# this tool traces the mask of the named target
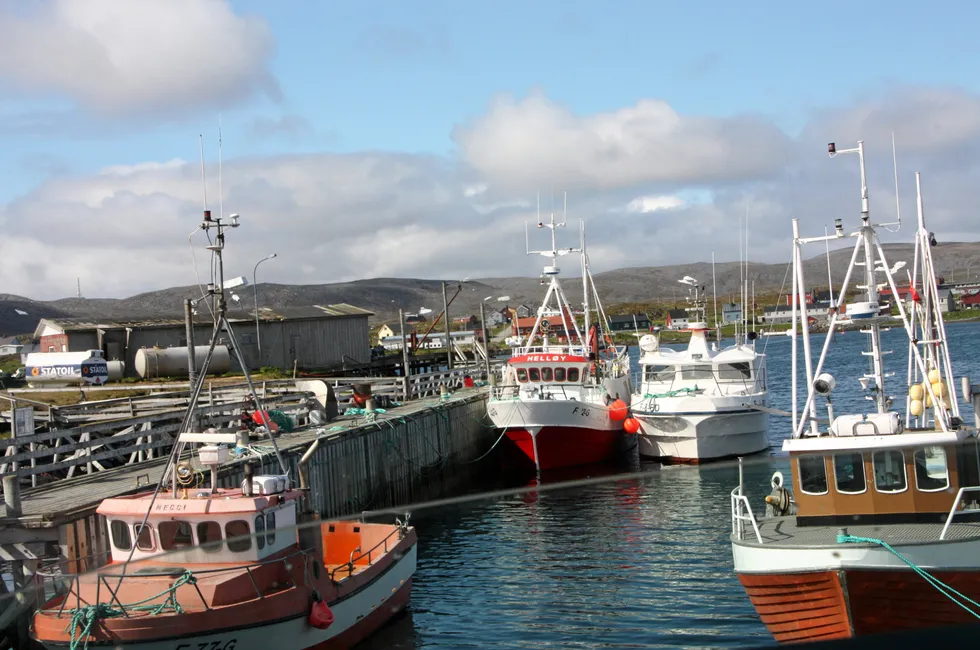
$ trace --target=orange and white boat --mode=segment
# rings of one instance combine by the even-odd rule
[[[867,318],[869,373],[858,379],[867,399],[875,405],[871,412],[835,415],[830,397],[838,383],[824,367],[852,270],[858,265],[864,277],[857,282],[867,293],[866,302],[876,302],[880,275],[896,297],[900,295],[893,275],[900,265],[890,267],[869,218],[862,143],[859,147],[862,183],[862,226],[848,236],[856,238],[852,259],[815,369],[811,363],[807,319],[800,319],[802,336],[793,338],[794,434],[782,444],[790,459],[792,493],[779,472],[774,474],[765,517],[756,518],[741,483],[731,494],[733,567],[761,618],[777,641],[788,643],[975,622],[980,616],[980,451],[975,430],[963,426],[955,396],[949,391],[954,383],[931,249],[935,238],[925,229],[920,191],[915,263],[910,274],[910,304],[897,303],[910,346],[905,396],[888,395],[884,367],[879,328],[889,317]],[[807,392],[802,411],[796,412],[796,338],[803,338]],[[794,219],[794,298],[804,291],[801,245],[826,238],[801,239]],[[970,387],[964,378],[964,399],[973,399],[975,413],[980,412],[980,387]],[[826,404],[826,429],[818,424],[817,400]],[[890,407],[904,396],[905,416]],[[794,299],[794,322],[802,307]],[[836,238],[845,236],[838,220]],[[855,263],[863,251],[864,264]]]
[[[601,462],[628,446],[623,443],[631,391],[630,362],[625,346],[615,346],[608,336],[600,336],[605,317],[591,278],[584,246],[584,231],[581,249],[557,249],[554,230],[566,224],[556,224],[553,213],[549,224],[539,220],[538,228],[551,228],[551,249],[533,252],[552,259],[543,274],[548,280],[548,288],[533,324],[525,339],[520,332],[512,355],[503,369],[501,380],[490,392],[487,415],[540,471]],[[584,325],[581,330],[558,279],[557,257],[577,252],[582,254]],[[600,316],[590,326],[590,287]]]
[[[347,521],[323,521],[303,507],[305,490],[293,487],[274,437],[270,436],[282,474],[251,476],[248,467],[240,488],[219,488],[217,466],[228,459],[238,434],[210,432],[180,432],[163,477],[156,489],[138,495],[104,499],[97,510],[106,520],[111,556],[107,564],[85,574],[51,576],[56,592],[33,616],[30,634],[44,649],[105,648],[120,650],[281,650],[348,648],[365,638],[408,605],[416,563],[416,533],[405,521],[393,525]],[[197,381],[182,429],[187,428],[211,358],[209,352]],[[224,314],[224,297],[219,295],[219,317],[214,334],[222,327],[234,338]],[[181,458],[196,443],[199,468]]]

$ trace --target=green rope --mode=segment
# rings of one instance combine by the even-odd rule
[[[668,392],[657,394],[644,394],[644,399],[667,398],[685,394],[698,392],[699,388],[696,384],[693,388],[689,387],[682,388],[666,391]]]
[[[167,589],[154,596],[117,608],[105,603],[99,603],[71,609],[71,620],[68,628],[71,632],[70,641],[70,650],[87,650],[89,638],[92,628],[98,620],[123,616],[126,611],[146,612],[153,616],[168,612],[183,615],[184,611],[176,597],[176,592],[179,587],[185,584],[196,584],[196,578],[190,570],[186,571]],[[167,598],[162,602],[152,605],[146,604],[166,594]]]
[[[837,534],[837,543],[866,543],[877,544],[890,552],[902,561],[931,585],[957,605],[980,620],[980,615],[955,597],[957,596],[980,609],[980,604],[944,583],[916,565],[896,550],[888,543],[880,539]]]

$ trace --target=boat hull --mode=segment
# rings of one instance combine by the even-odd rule
[[[310,625],[307,619],[309,608],[308,604],[301,610],[283,607],[281,612],[264,611],[265,616],[258,622],[231,607],[219,617],[217,610],[183,616],[208,616],[215,625],[208,630],[184,635],[180,634],[181,625],[176,621],[167,629],[167,634],[151,633],[146,628],[108,639],[89,639],[88,648],[108,648],[126,650],[266,650],[271,647],[280,650],[328,650],[350,648],[364,640],[407,606],[410,599],[413,575],[418,561],[414,531],[399,558],[373,579],[340,600],[329,604],[335,618],[333,623],[324,630]],[[64,635],[65,619],[55,619],[59,625],[57,638],[48,638],[48,628],[38,634],[37,628],[32,635],[41,647],[52,650],[69,650],[70,642]]]
[[[975,617],[945,596],[910,569],[847,569],[792,573],[756,574],[740,574],[739,578],[758,614],[777,642],[787,643],[866,636],[894,631],[930,628],[976,622]],[[953,571],[929,571],[932,575],[973,600],[980,601],[980,570],[957,570]]]
[[[540,470],[547,470],[602,462],[611,458],[621,449],[621,441],[624,436],[622,431],[564,426],[549,426],[537,428],[511,428],[506,431],[506,435],[529,460]]]
[[[639,444],[639,454],[644,457],[670,460],[676,462],[697,463],[759,453],[770,448],[767,436],[768,422],[768,413],[758,410],[750,410],[679,413],[670,413],[634,415],[640,421]]]

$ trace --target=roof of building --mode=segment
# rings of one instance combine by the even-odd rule
[[[125,320],[95,320],[88,318],[42,318],[37,326],[33,337],[39,338],[46,325],[65,332],[88,331],[98,329],[148,329],[178,326],[182,327],[186,324],[183,318],[150,317]],[[373,312],[345,303],[338,304],[280,308],[275,309],[263,307],[259,309],[259,320],[264,321],[282,321],[338,318],[358,316],[373,316]],[[209,311],[199,309],[194,318],[194,323],[209,325],[214,322]],[[232,322],[254,322],[254,312],[249,311],[243,317],[230,313],[227,319]]]
[[[682,309],[673,309],[668,311],[668,314],[671,319],[686,319],[690,317],[687,311]]]

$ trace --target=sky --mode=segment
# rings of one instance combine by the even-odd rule
[[[313,284],[377,277],[448,279],[539,274],[542,258],[525,255],[524,222],[561,207],[567,195],[568,228],[559,231],[560,243],[576,245],[578,219],[585,221],[592,271],[738,258],[740,223],[747,219],[749,258],[769,262],[788,261],[792,218],[799,218],[803,234],[819,234],[838,217],[853,226],[860,210],[857,156],[827,157],[828,141],[843,149],[865,140],[872,217],[890,221],[897,210],[890,138],[896,137],[900,206],[907,227],[882,239],[911,242],[915,207],[914,172],[921,171],[927,223],[941,241],[979,240],[980,82],[974,67],[980,56],[980,5],[958,2],[687,3],[545,0],[538,2],[379,2],[219,0],[0,0],[0,292],[49,299],[74,295],[78,279],[85,297],[119,297],[194,282],[207,274],[206,240],[198,228],[205,201],[213,213],[240,213],[242,226],[228,235],[225,275],[252,278],[255,262],[276,252],[258,271],[258,281]],[[535,229],[531,248],[546,244]],[[200,176],[203,145],[207,185]]]

